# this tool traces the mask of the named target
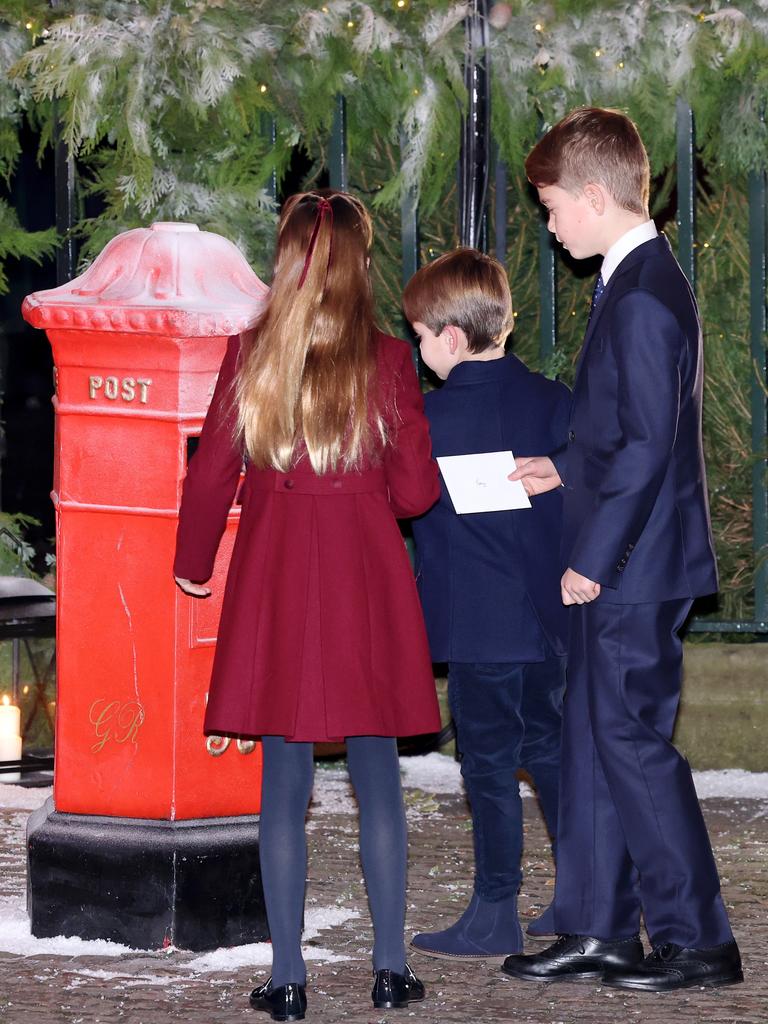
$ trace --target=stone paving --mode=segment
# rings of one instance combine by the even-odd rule
[[[309,818],[310,869],[307,914],[339,921],[310,939],[307,947],[321,957],[309,964],[307,1020],[325,1024],[370,1024],[414,1020],[424,1024],[449,1024],[474,1021],[510,1021],[531,1024],[609,1024],[640,1021],[651,1024],[766,1024],[768,1017],[768,798],[705,799],[705,812],[722,875],[724,895],[744,957],[746,984],[712,991],[697,989],[665,995],[625,994],[589,983],[531,986],[503,977],[495,964],[457,965],[413,954],[412,963],[429,990],[425,1002],[400,1011],[374,1011],[369,999],[371,934],[357,854],[355,809],[340,767],[319,767],[315,802]],[[267,966],[242,965],[236,950],[219,953],[207,970],[199,955],[180,951],[130,952],[108,957],[94,955],[89,948],[78,956],[41,953],[31,946],[32,956],[0,952],[0,1023],[11,1024],[164,1024],[199,1021],[208,1024],[270,1020],[247,1007],[249,989],[268,974]],[[406,790],[410,831],[408,930],[434,930],[453,921],[468,900],[472,868],[471,837],[467,809],[461,792],[429,792],[409,784]],[[3,806],[2,794],[10,788],[0,786],[0,915],[20,914],[24,888],[24,826],[29,810]],[[521,905],[523,916],[532,917],[548,903],[552,889],[552,866],[535,801],[526,799],[525,875]],[[8,931],[0,918],[0,946]],[[222,968],[230,956],[234,970]]]

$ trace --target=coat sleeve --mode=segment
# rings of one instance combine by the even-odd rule
[[[438,467],[431,455],[431,446],[428,422],[425,415],[423,398],[408,346],[401,344],[402,354],[395,371],[392,434],[384,452],[384,466],[392,511],[397,518],[414,517],[427,511],[438,500],[440,493]]]
[[[211,576],[218,547],[238,485],[244,455],[233,440],[236,415],[233,399],[233,388],[239,352],[239,336],[233,336],[229,340],[209,409],[204,422],[197,449],[190,460],[183,488],[173,570],[175,576],[201,583],[207,581]]]
[[[553,412],[551,424],[551,439],[552,447],[547,454],[552,461],[563,483],[565,483],[567,472],[567,446],[571,399],[570,389],[563,383],[558,381],[557,400]]]
[[[624,568],[651,514],[669,466],[677,431],[680,402],[680,362],[683,340],[678,322],[669,309],[647,291],[636,289],[622,297],[613,312],[612,348],[617,368],[617,412],[619,436],[609,457],[601,456],[601,475],[591,511],[583,523],[569,557],[569,566],[586,577],[610,588],[617,588]]]

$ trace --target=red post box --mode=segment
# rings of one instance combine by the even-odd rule
[[[182,481],[204,418],[228,337],[255,322],[267,291],[232,242],[188,224],[158,224],[117,235],[82,276],[61,287],[27,296],[22,310],[29,323],[46,330],[54,353],[56,422],[54,498],[57,526],[57,714],[53,805],[33,817],[29,829],[30,906],[35,934],[85,934],[75,908],[63,921],[41,905],[52,896],[42,878],[67,842],[85,824],[112,817],[118,847],[166,844],[165,853],[176,863],[200,825],[231,887],[228,847],[236,835],[255,848],[253,822],[259,808],[260,748],[251,742],[205,739],[202,726],[225,576],[240,512],[232,508],[213,577],[213,596],[201,602],[176,589],[171,572]],[[167,908],[175,920],[185,908],[173,906],[159,910],[157,937],[196,949],[238,940],[228,933],[183,941],[163,919]],[[134,945],[132,928],[120,928],[113,906],[109,909],[109,935],[89,931],[88,937],[117,937]],[[92,865],[110,880],[112,869],[131,875],[125,864]],[[77,850],[80,862],[94,837],[89,834]],[[256,933],[246,928],[241,940],[252,941]]]

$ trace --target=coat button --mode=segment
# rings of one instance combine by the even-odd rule
[[[293,489],[295,485],[293,480],[289,478],[289,479],[285,480],[284,483],[284,488],[287,489]]]
[[[343,485],[341,480],[339,479],[334,479],[332,482],[332,486],[336,489],[340,489]]]
[[[570,442],[574,442],[576,436],[574,431],[573,430],[569,430],[568,435],[568,439]]]

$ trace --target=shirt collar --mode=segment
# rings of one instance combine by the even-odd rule
[[[603,282],[607,285],[608,281],[619,265],[629,253],[642,244],[656,237],[658,233],[653,221],[649,220],[636,226],[625,233],[610,247],[603,260],[601,271]]]

